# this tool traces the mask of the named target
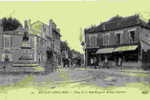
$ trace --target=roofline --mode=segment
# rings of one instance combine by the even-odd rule
[[[147,27],[143,25],[139,24],[135,25],[133,25],[126,27],[118,28],[111,30],[107,30],[99,31],[89,32],[85,32],[85,34],[95,34],[101,32],[105,32],[114,31],[127,28],[138,26],[148,29],[150,29],[150,27]]]

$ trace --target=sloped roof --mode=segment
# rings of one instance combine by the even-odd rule
[[[26,30],[22,27],[18,27],[17,29],[9,31],[4,31],[3,34],[15,34],[13,33],[18,34],[19,33],[20,34],[24,34],[24,33]]]
[[[141,18],[137,15],[132,16],[126,17],[116,16],[107,21],[102,23],[99,25],[95,27],[92,27],[88,29],[85,29],[85,33],[93,33],[97,32],[110,31],[123,28],[134,26],[140,25],[145,27],[150,28],[150,24],[149,26],[147,23],[140,19]]]
[[[23,27],[19,27],[15,30],[21,32],[25,32],[26,31]]]

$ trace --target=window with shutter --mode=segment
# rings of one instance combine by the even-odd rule
[[[94,47],[97,47],[97,35],[94,36],[94,41],[95,43],[94,42]]]
[[[108,37],[106,33],[105,33],[103,37],[103,41],[104,39],[103,44],[105,46],[107,46],[108,42]]]
[[[109,44],[110,40],[110,35],[111,34],[107,33],[107,46],[109,46],[110,42]]]
[[[91,47],[94,47],[95,45],[94,36],[90,37],[92,38]]]
[[[121,38],[120,34],[116,34],[117,44],[120,44],[120,38]]]
[[[4,35],[4,48],[10,48],[11,46],[11,39],[9,35]]]
[[[130,31],[129,33],[129,37],[130,43],[134,43],[135,41],[135,31]]]

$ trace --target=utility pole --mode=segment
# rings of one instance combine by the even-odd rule
[[[80,35],[80,40],[83,50],[84,54],[83,54],[84,56],[83,61],[84,59],[84,65],[86,68],[86,49],[85,38],[85,34],[83,30],[82,29],[81,27],[80,29],[80,33],[81,37]],[[82,38],[82,39],[81,40],[81,38]]]

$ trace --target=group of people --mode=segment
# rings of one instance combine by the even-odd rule
[[[109,68],[113,65],[112,64],[113,61],[109,60],[106,55],[103,60],[97,61],[96,57],[92,59],[91,59],[90,63],[92,64],[90,65],[94,67],[92,68]],[[114,62],[116,66],[121,67],[122,67],[123,59],[122,57],[117,57],[114,61]],[[96,65],[96,63],[97,63],[97,64]]]
[[[118,57],[115,62],[116,64],[116,66],[121,67],[122,67],[122,63],[123,61],[121,57]],[[109,62],[107,58],[104,60],[103,67],[109,68],[111,65],[110,63],[109,65]]]
[[[71,59],[63,59],[63,67],[81,67],[81,59],[75,59],[69,60]]]

